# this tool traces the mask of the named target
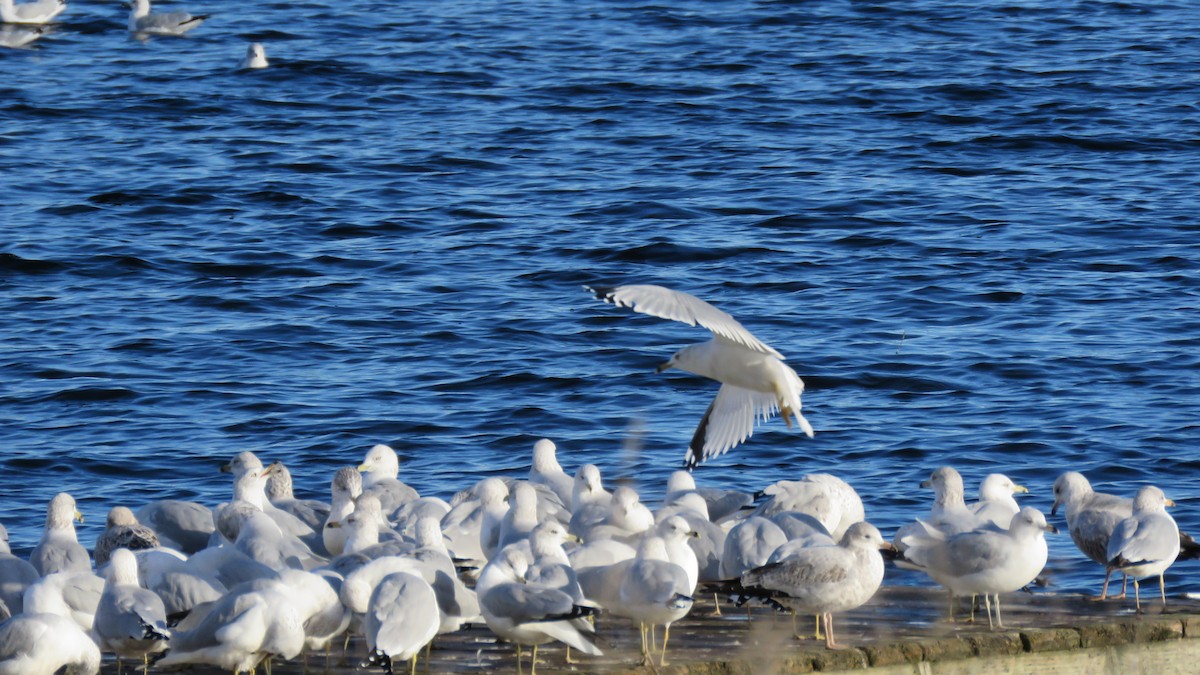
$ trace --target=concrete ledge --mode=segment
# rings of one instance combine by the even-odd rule
[[[952,623],[947,617],[946,593],[929,588],[886,587],[866,606],[835,618],[835,633],[844,650],[828,650],[812,637],[813,617],[792,617],[764,607],[740,608],[725,606],[717,616],[712,595],[701,595],[692,614],[671,628],[667,667],[640,666],[638,628],[622,619],[602,615],[597,623],[597,643],[606,653],[600,657],[573,656],[575,663],[566,663],[563,646],[553,642],[539,650],[538,673],[654,673],[681,675],[769,675],[773,673],[862,673],[872,675],[948,675],[986,673],[1030,673],[1098,675],[1140,673],[1163,675],[1200,672],[1200,627],[1200,601],[1169,599],[1168,606],[1146,605],[1146,615],[1134,615],[1132,601],[1114,600],[1095,602],[1076,596],[1019,593],[1002,597],[1005,628],[990,631],[984,618],[968,624],[966,607]],[[485,626],[476,626],[435,640],[430,660],[419,664],[418,673],[470,673],[517,672],[514,646],[498,642]],[[359,665],[366,653],[360,640],[354,640],[345,658],[336,652],[327,671],[323,656],[309,656],[307,670],[302,662],[276,663],[271,671],[277,675],[326,672],[336,675],[382,673]],[[189,671],[205,675],[222,672],[212,668]],[[523,670],[529,673],[528,649]]]

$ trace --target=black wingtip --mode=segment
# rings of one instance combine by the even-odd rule
[[[595,286],[585,285],[582,287],[596,298],[607,303],[613,303],[612,296],[615,291],[616,287],[610,286]]]

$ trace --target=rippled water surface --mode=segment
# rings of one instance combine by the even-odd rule
[[[973,488],[987,472],[1004,471],[1033,490],[1024,502],[1049,511],[1051,482],[1063,470],[1081,470],[1103,488],[1127,494],[1152,481],[1176,498],[1181,525],[1200,531],[1200,297],[1198,5],[1183,2],[943,1],[424,2],[187,0],[160,7],[214,15],[185,39],[130,39],[122,4],[73,2],[57,26],[28,49],[0,51],[0,223],[0,421],[4,429],[0,500],[15,550],[35,544],[47,500],[60,489],[75,493],[88,520],[80,538],[93,542],[109,506],[172,497],[219,503],[231,489],[216,467],[242,449],[287,462],[305,496],[326,495],[330,474],[384,441],[402,453],[402,477],[425,494],[445,496],[485,475],[523,475],[534,439],[552,437],[568,472],[589,461],[656,500],[717,387],[685,373],[653,374],[654,365],[706,332],[601,305],[580,288],[585,283],[657,282],[710,299],[784,354],[806,382],[805,413],[818,432],[810,441],[773,419],[736,450],[697,469],[699,482],[754,490],[778,479],[828,470],[855,485],[884,533],[924,511],[931,495],[916,486],[937,465],[954,464]],[[1062,536],[1052,541],[1052,582],[1059,590],[1091,591],[1102,575]],[[250,41],[264,42],[272,67],[252,73],[235,68]],[[1196,563],[1179,564],[1175,590],[1196,586]]]

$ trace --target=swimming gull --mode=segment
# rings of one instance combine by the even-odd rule
[[[197,27],[207,19],[209,15],[198,15],[194,16],[185,11],[178,11],[159,13],[151,13],[150,0],[132,0],[132,7],[128,22],[128,31],[142,36],[149,35],[179,36]]]
[[[794,611],[819,615],[824,625],[827,649],[843,648],[835,641],[832,614],[853,609],[869,601],[881,585],[884,573],[884,562],[879,549],[891,548],[875,527],[866,522],[859,522],[848,528],[837,545],[814,546],[797,552],[789,558],[748,571],[741,578],[741,584],[748,589],[759,588],[769,591],[776,601]]]
[[[37,0],[33,2],[17,3],[12,0],[0,0],[0,21],[10,24],[19,24],[36,25],[45,24],[51,21],[66,9],[67,5],[66,0]]]
[[[162,599],[155,593],[139,585],[137,560],[133,552],[125,548],[118,548],[112,552],[104,588],[97,607],[92,632],[102,651],[115,653],[118,661],[118,672],[123,659],[137,658],[147,665],[149,655],[166,651],[170,637],[165,606]]]
[[[0,624],[0,675],[53,675],[65,667],[70,675],[93,675],[100,672],[101,655],[98,647],[89,635],[71,620],[55,614],[37,613],[24,613],[11,617]]]
[[[41,26],[35,26],[4,24],[0,26],[0,47],[19,49],[25,47],[47,33],[46,29]]]
[[[1162,604],[1166,605],[1164,573],[1178,557],[1180,550],[1179,530],[1174,520],[1166,510],[1166,506],[1174,506],[1174,502],[1168,499],[1160,488],[1153,486],[1142,486],[1134,497],[1132,504],[1132,514],[1118,523],[1107,544],[1107,569],[1119,571],[1134,580],[1136,611],[1141,613],[1139,586],[1140,580],[1158,575]]]
[[[254,42],[249,45],[245,56],[240,63],[240,67],[244,69],[263,69],[268,67],[269,63],[265,53],[265,49],[262,43]]]
[[[367,645],[371,652],[369,663],[382,666],[387,673],[393,673],[393,662],[411,660],[410,674],[415,675],[419,653],[437,634],[439,622],[436,600],[432,587],[421,577],[405,572],[394,572],[383,578],[373,591],[363,625]]]
[[[1033,581],[1041,572],[1047,562],[1048,550],[1044,534],[1058,531],[1046,523],[1044,515],[1033,507],[1024,507],[1013,519],[1006,531],[990,526],[977,530],[956,534],[944,539],[933,537],[912,537],[903,555],[905,561],[926,573],[950,592],[951,596],[984,594],[990,626],[1003,627],[1000,609],[999,594],[1019,590]],[[989,596],[994,596],[996,604],[994,625]]]
[[[158,547],[161,543],[154,530],[138,522],[133,512],[127,507],[117,506],[110,509],[106,522],[106,528],[97,539],[93,552],[95,564],[101,566],[107,563],[112,552],[119,548],[138,550]]]
[[[714,334],[710,341],[686,347],[658,367],[658,371],[675,368],[721,382],[722,386],[705,413],[690,443],[684,466],[689,469],[738,445],[752,434],[757,419],[766,420],[779,411],[790,429],[794,421],[807,436],[813,437],[813,428],[800,412],[804,384],[795,371],[784,363],[782,354],[755,337],[730,315],[689,294],[653,285],[626,285],[613,287],[584,287],[600,300],[656,317],[704,327]]]
[[[78,542],[74,524],[75,519],[83,523],[83,515],[77,510],[75,501],[69,493],[59,493],[49,502],[42,538],[30,554],[30,562],[38,572],[44,576],[57,572],[86,572],[91,570],[91,559],[86,549]]]

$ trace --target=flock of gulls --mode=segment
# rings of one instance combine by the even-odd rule
[[[0,0],[0,46],[11,48],[25,47],[44,35],[47,27],[67,8],[67,0],[37,0],[19,3],[14,0]],[[181,36],[201,25],[210,15],[193,15],[185,11],[152,12],[150,0],[128,0],[131,9],[128,21],[128,31],[139,40],[155,36]],[[249,45],[245,56],[239,64],[242,69],[261,69],[269,66],[263,45],[256,42]]]
[[[484,478],[446,500],[421,494],[400,480],[398,454],[386,444],[371,447],[358,465],[341,467],[330,477],[328,501],[297,499],[287,467],[242,451],[220,469],[230,475],[230,501],[215,506],[171,500],[111,508],[104,531],[89,550],[77,540],[74,521],[82,518],[71,495],[60,492],[48,504],[44,533],[26,560],[0,548],[0,674],[98,673],[103,653],[150,672],[204,665],[237,673],[345,646],[360,635],[368,651],[355,657],[388,673],[405,661],[414,673],[420,654],[442,635],[481,623],[514,648],[519,671],[528,647],[530,672],[535,672],[539,646],[559,642],[571,654],[598,655],[608,646],[596,631],[612,616],[641,627],[641,662],[665,666],[671,625],[692,611],[698,592],[729,596],[737,602],[762,601],[798,616],[816,617],[817,636],[837,650],[833,616],[867,603],[880,587],[888,564],[922,571],[948,591],[952,620],[957,599],[982,595],[990,626],[1003,627],[999,596],[1034,583],[1047,562],[1046,533],[1056,531],[1039,509],[1019,506],[1014,495],[1029,491],[999,473],[984,479],[976,502],[966,502],[962,476],[951,467],[938,467],[922,485],[934,493],[930,509],[887,539],[867,520],[862,500],[848,482],[826,473],[779,481],[753,494],[698,485],[689,469],[670,474],[661,502],[647,505],[630,486],[605,487],[599,466],[584,463],[571,476],[562,469],[552,440],[535,442],[528,476]],[[599,299],[643,313],[708,328],[713,340],[681,349],[659,369],[676,368],[722,382],[687,450],[686,468],[726,451],[748,438],[757,422],[778,413],[809,436],[813,429],[800,413],[801,380],[776,351],[755,338],[731,316],[690,295],[653,285],[587,289]],[[1052,516],[1062,507],[1070,536],[1084,554],[1105,568],[1104,598],[1114,573],[1134,582],[1134,606],[1141,612],[1139,581],[1158,578],[1161,602],[1166,603],[1163,574],[1181,554],[1196,557],[1196,547],[1165,510],[1171,503],[1158,487],[1145,486],[1131,499],[1095,492],[1084,475],[1068,471],[1054,481]]]

